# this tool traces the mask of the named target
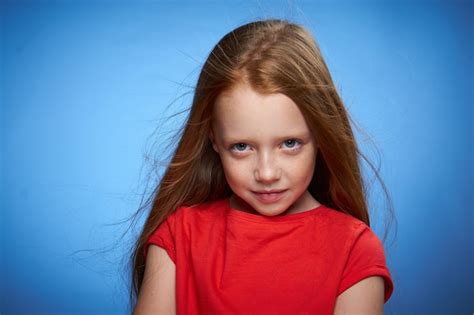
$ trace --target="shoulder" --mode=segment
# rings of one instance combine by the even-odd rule
[[[327,233],[327,236],[333,245],[339,247],[339,253],[346,256],[357,253],[361,253],[368,254],[375,258],[376,256],[381,260],[384,255],[384,248],[380,239],[374,231],[364,222],[350,215],[329,207],[324,216],[324,229]]]
[[[361,233],[365,230],[370,228],[366,223],[356,218],[351,215],[335,209],[325,206],[326,210],[324,213],[323,218],[324,225],[331,231],[334,236],[338,236],[345,239],[349,238],[354,239]]]
[[[173,215],[175,216],[176,220],[184,221],[209,220],[214,220],[218,217],[223,217],[224,212],[225,208],[225,199],[219,199],[217,200],[207,201],[190,205],[183,205],[177,208]]]
[[[333,223],[348,224],[356,225],[360,223],[364,223],[364,222],[347,213],[341,211],[330,207],[328,206],[323,206],[329,211],[326,211],[326,217],[332,221]]]
[[[333,246],[337,247],[337,252],[341,276],[338,292],[340,294],[350,287],[363,279],[375,276],[383,277],[385,286],[384,301],[388,300],[393,291],[394,287],[390,272],[388,268],[383,244],[375,232],[365,223],[349,215],[333,209],[327,214],[328,230],[332,232],[327,234]],[[371,281],[380,283],[380,278],[372,278]],[[368,285],[370,282],[364,282]]]

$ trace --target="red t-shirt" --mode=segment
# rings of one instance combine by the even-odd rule
[[[337,296],[355,283],[370,276],[382,276],[385,281],[385,303],[390,297],[394,288],[390,273],[387,267],[382,243],[372,230],[363,222],[353,217],[323,205],[308,211],[282,216],[269,217],[250,213],[231,208],[228,198],[189,207],[180,207],[157,228],[147,241],[144,252],[145,258],[149,243],[165,248],[176,267],[176,305],[178,314],[301,314],[306,313],[333,314]]]

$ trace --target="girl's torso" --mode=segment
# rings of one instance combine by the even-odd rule
[[[240,211],[230,207],[229,199],[222,199],[191,207],[179,207],[151,236],[147,244],[155,244],[166,249],[176,265],[176,294],[178,314],[303,314],[313,312],[320,314],[332,314],[338,294],[369,275],[380,275],[386,279],[386,301],[394,288],[385,261],[383,246],[375,234],[361,221],[323,205],[307,211],[283,216],[267,217]]]

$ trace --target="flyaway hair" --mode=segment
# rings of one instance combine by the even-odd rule
[[[361,157],[367,161],[380,179],[377,171],[359,150],[352,131],[349,115],[336,89],[330,73],[317,44],[310,32],[300,25],[284,20],[270,19],[245,24],[225,35],[214,47],[202,67],[194,93],[189,115],[180,133],[180,140],[158,185],[153,191],[151,209],[131,256],[133,266],[131,299],[133,305],[142,284],[145,265],[144,244],[156,228],[181,205],[188,206],[231,196],[232,192],[227,184],[219,157],[213,149],[208,135],[212,124],[213,114],[213,105],[220,94],[241,83],[247,84],[260,94],[281,93],[289,97],[300,109],[314,138],[317,148],[316,167],[308,189],[315,199],[329,207],[348,214],[370,225],[365,187],[360,168]]]

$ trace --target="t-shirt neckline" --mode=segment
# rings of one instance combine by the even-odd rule
[[[250,213],[236,209],[231,207],[230,203],[230,199],[229,197],[224,200],[228,216],[238,218],[255,222],[267,222],[265,223],[274,222],[287,222],[304,219],[317,213],[320,213],[325,207],[323,204],[311,209],[302,212],[296,213],[280,216],[271,216],[259,215]]]

